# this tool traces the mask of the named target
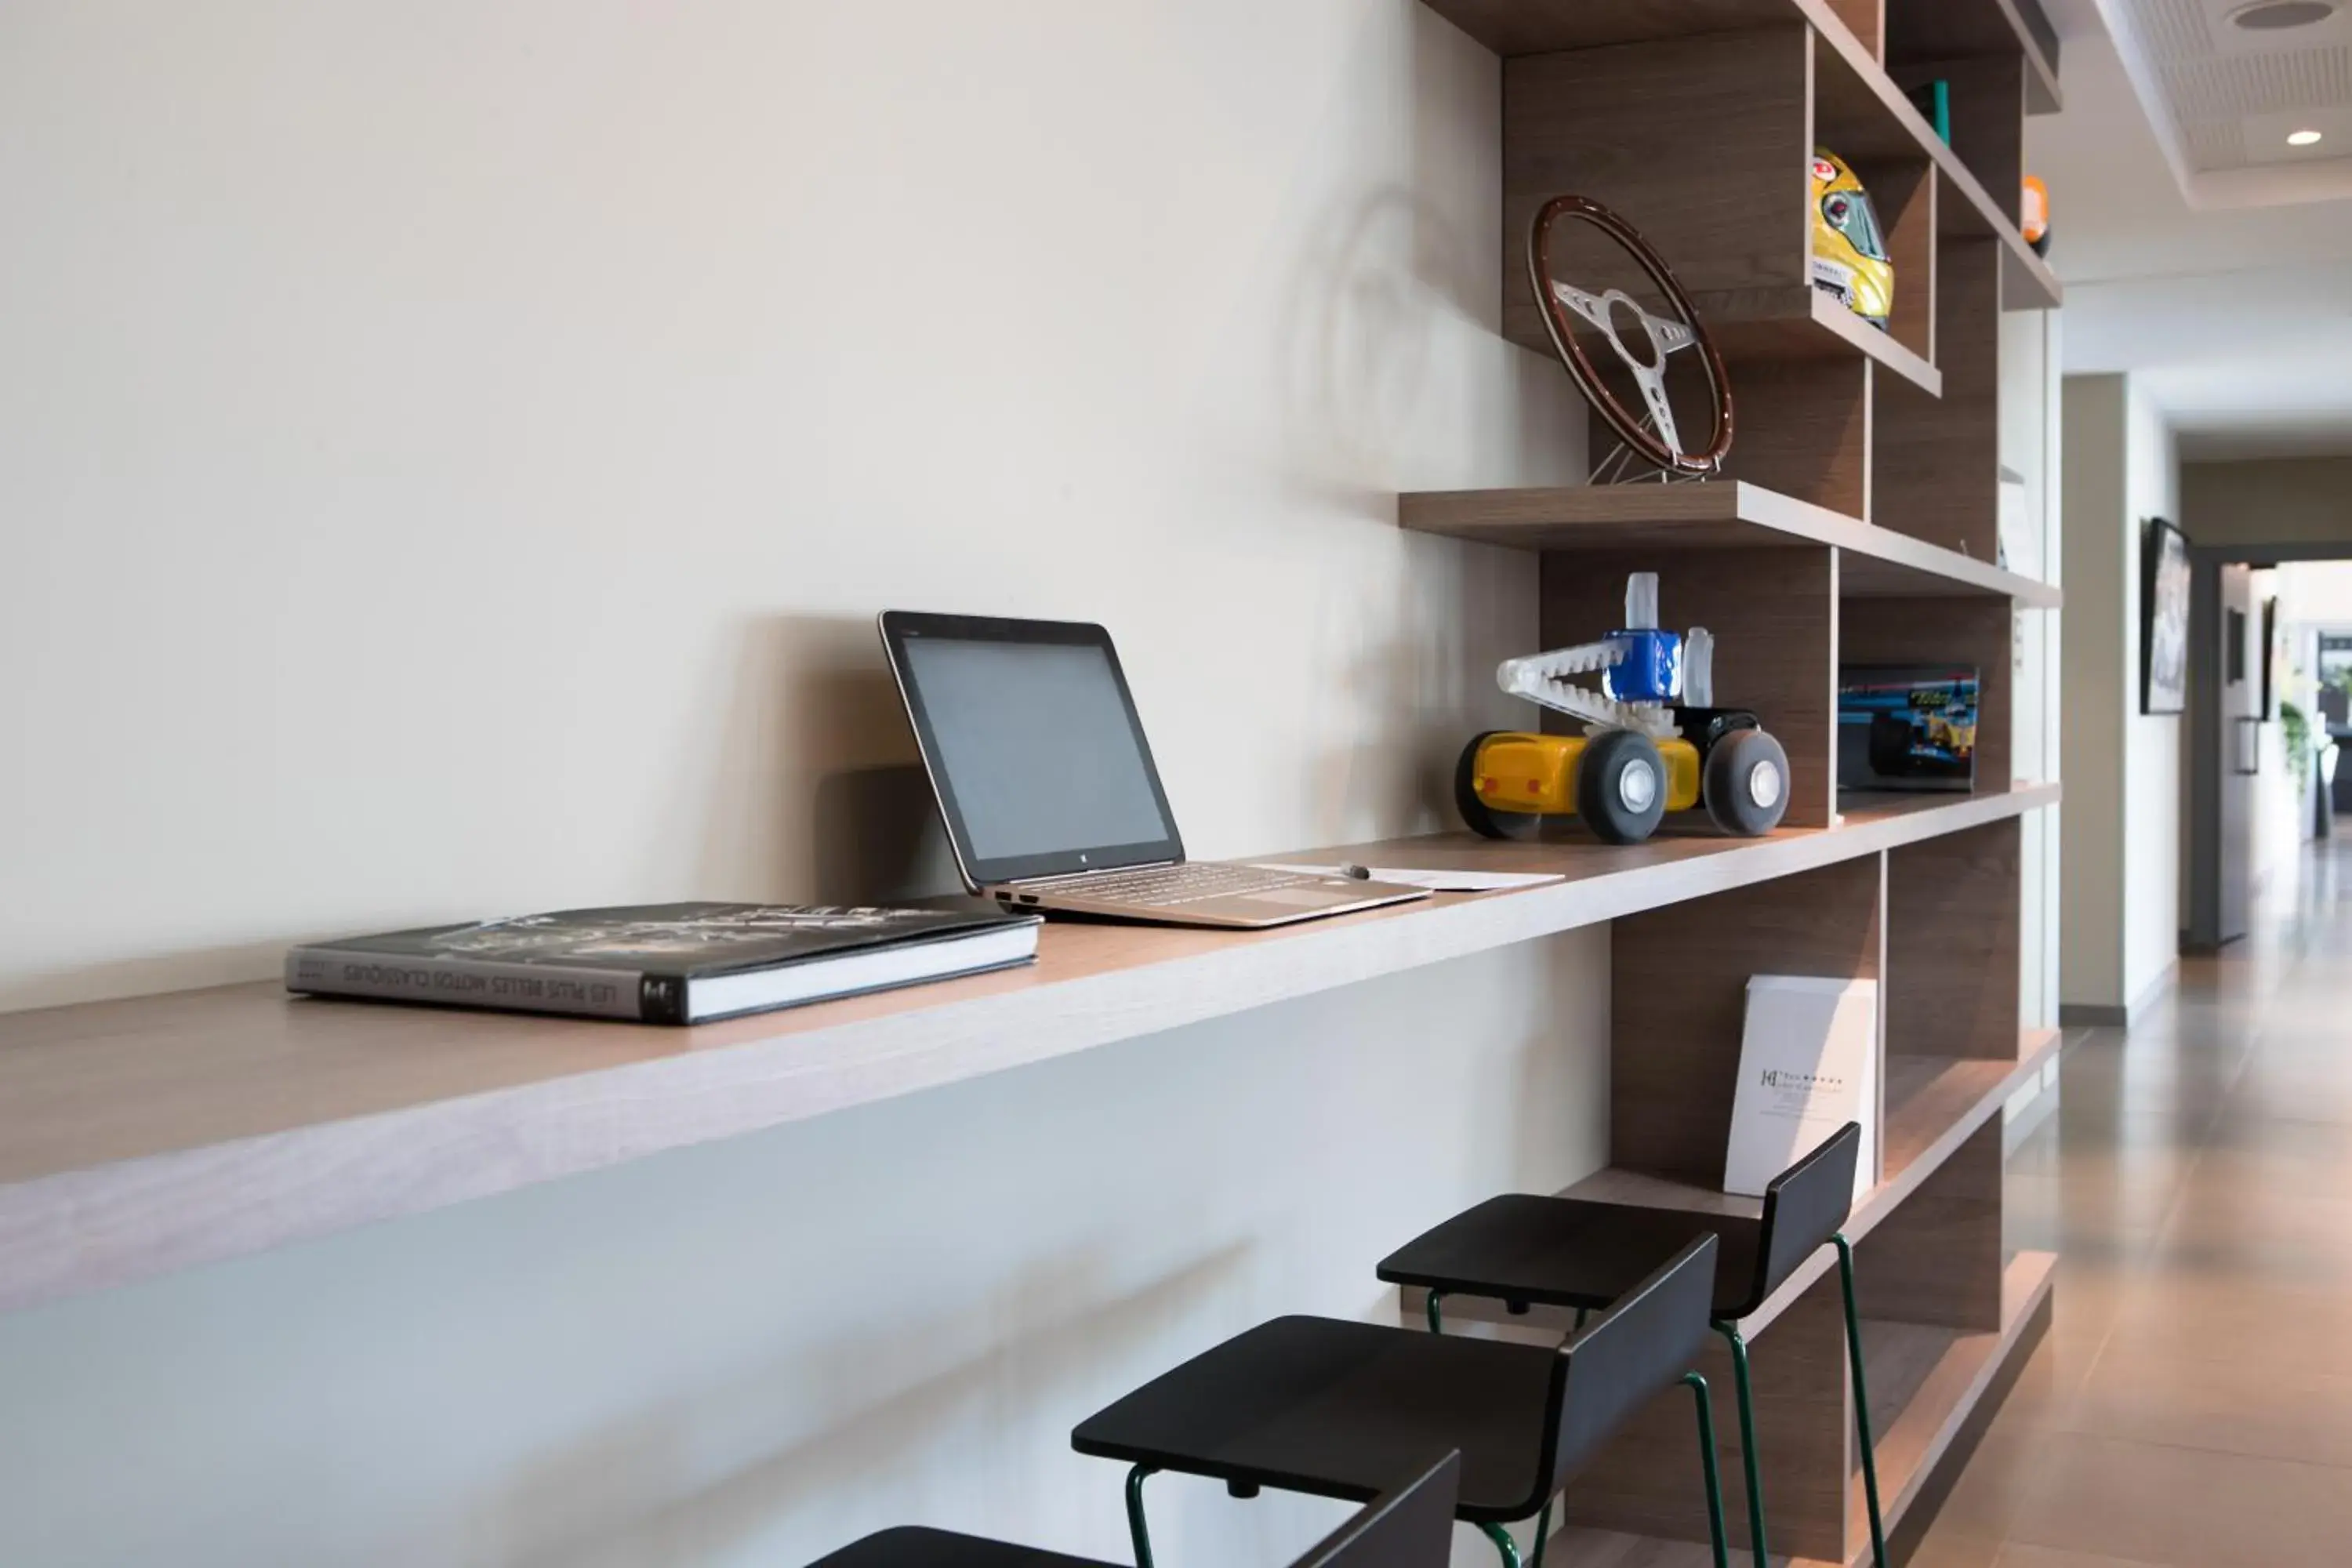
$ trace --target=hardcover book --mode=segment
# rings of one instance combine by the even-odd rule
[[[579,910],[401,931],[295,947],[287,954],[286,984],[293,992],[450,1005],[586,1016],[673,1025],[691,1024],[1011,966],[1034,959],[1039,917],[995,911],[719,903],[682,903]]]

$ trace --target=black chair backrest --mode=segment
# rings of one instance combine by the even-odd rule
[[[1448,1563],[1459,1482],[1460,1457],[1451,1451],[1416,1479],[1383,1492],[1296,1563],[1295,1568],[1444,1568]]]
[[[1541,1498],[1529,1500],[1529,1512],[1559,1489],[1628,1417],[1696,1365],[1708,1333],[1719,1241],[1711,1232],[1693,1241],[1646,1279],[1625,1293],[1596,1322],[1561,1345],[1555,1365],[1549,1425],[1548,1486]]]
[[[1851,1212],[1861,1139],[1859,1123],[1850,1122],[1768,1184],[1757,1250],[1757,1277],[1750,1299],[1751,1306],[1759,1305],[1843,1226]]]

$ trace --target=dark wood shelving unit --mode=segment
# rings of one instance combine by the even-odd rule
[[[1527,348],[1551,351],[1520,255],[1526,224],[1549,196],[1573,191],[1616,208],[1667,258],[1724,349],[1738,404],[1738,436],[1720,479],[1404,494],[1400,526],[1530,552],[1539,575],[1541,644],[1580,643],[1615,623],[1626,572],[1657,571],[1664,624],[1714,632],[1717,701],[1757,710],[1790,755],[1789,826],[1836,837],[1905,823],[1925,827],[1879,849],[1614,916],[1612,946],[1611,1165],[1570,1189],[1578,1194],[1708,1212],[1755,1211],[1720,1191],[1748,976],[1771,972],[1876,980],[1881,1000],[1879,1165],[1853,1213],[1883,1494],[1898,1521],[2047,1321],[2054,1258],[2004,1248],[2001,1110],[2055,1056],[2057,1036],[2020,1026],[2024,837],[2017,812],[1970,821],[1950,798],[1840,795],[1835,786],[1839,667],[1959,660],[1980,670],[1976,783],[1988,798],[2015,796],[2011,658],[2018,612],[2059,607],[2058,588],[1999,566],[2000,316],[2059,304],[2059,283],[2018,230],[2024,115],[2055,104],[2055,46],[2032,0],[1424,0],[1502,58],[1502,334]],[[1806,1563],[1867,1560],[1838,1285],[1825,1251],[1751,1318],[1763,1469],[1777,1547]],[[1641,1415],[1568,1491],[1569,1545],[1580,1560],[1699,1563],[1706,1534],[1682,1410],[1663,1405]],[[1882,333],[1811,289],[1808,162],[1817,144],[1839,153],[1871,189],[1896,268],[1895,310]],[[1567,1332],[1567,1317],[1452,1302],[1448,1310],[1507,1334]],[[1906,91],[1928,79],[1948,84],[1952,142],[1937,136]],[[1559,277],[1609,260],[1554,235]],[[1738,1463],[1726,1462],[1729,1510],[1742,1517]],[[1725,1392],[1717,1428],[1736,1451],[1737,1424]],[[1727,1392],[1729,1363],[1718,1351],[1708,1375]]]

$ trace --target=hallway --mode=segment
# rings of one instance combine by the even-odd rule
[[[2300,889],[2258,911],[2255,934],[2216,959],[2185,961],[2178,994],[2133,1031],[2090,1030],[2069,1036],[2060,1109],[2019,1148],[2010,1164],[2010,1242],[2063,1251],[2053,1323],[1911,1562],[1918,1568],[2088,1568],[2336,1565],[2352,1559],[2352,842],[2313,847]]]

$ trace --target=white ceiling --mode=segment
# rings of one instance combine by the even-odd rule
[[[2055,0],[2048,6],[2063,35],[2063,112],[2029,121],[2028,163],[2052,187],[2053,265],[2066,283],[2065,363],[2068,372],[2132,371],[2171,416],[2186,456],[2209,459],[2352,452],[2352,102],[2341,107],[2345,128],[2326,158],[2286,156],[2284,132],[2306,121],[2325,131],[2322,99],[2340,86],[2352,95],[2352,42],[2342,82],[2315,68],[2228,64],[2245,58],[2234,28],[2208,24],[2243,0]],[[2158,71],[2125,58],[2152,35],[2164,44]],[[2352,39],[2352,5],[2312,34]],[[2310,89],[2257,91],[2273,78]],[[2108,25],[2126,34],[2123,50],[2108,36]]]

